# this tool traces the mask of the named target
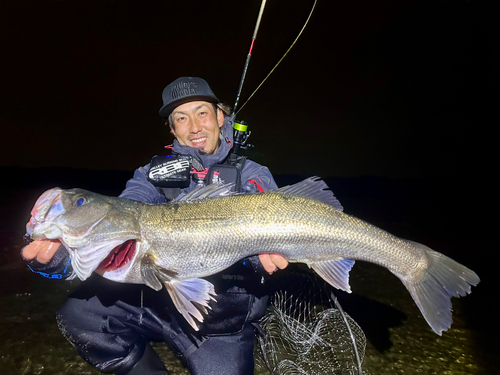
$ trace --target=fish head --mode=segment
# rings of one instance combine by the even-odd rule
[[[140,238],[140,229],[137,218],[137,214],[133,202],[126,199],[106,196],[81,189],[67,189],[54,188],[45,192],[38,198],[31,212],[31,217],[26,226],[27,233],[33,240],[58,239],[70,252],[73,268],[80,279],[85,280],[108,256],[114,250],[126,248],[135,252],[135,246],[120,246],[125,243],[130,244]],[[107,259],[107,267],[111,267],[112,262]],[[128,254],[127,259],[131,258],[132,254]]]

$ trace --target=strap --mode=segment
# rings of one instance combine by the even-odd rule
[[[223,164],[231,165],[235,167],[240,171],[242,171],[247,159],[247,157],[245,156],[239,155],[232,153],[226,159]]]
[[[165,196],[167,202],[169,202],[176,198],[180,195],[181,191],[181,188],[170,188],[156,187],[159,193]]]

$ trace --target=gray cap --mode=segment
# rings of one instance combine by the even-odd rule
[[[176,107],[187,102],[198,101],[205,101],[213,103],[218,103],[219,101],[205,80],[195,77],[180,77],[165,87],[162,94],[163,104],[159,111],[160,116],[166,119]]]

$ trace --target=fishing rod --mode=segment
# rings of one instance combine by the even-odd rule
[[[237,93],[236,98],[231,117],[234,121],[234,152],[237,152],[240,147],[245,148],[245,145],[251,132],[249,131],[246,123],[242,121],[236,121],[235,117],[239,112],[243,108],[275,70],[281,62],[288,54],[302,34],[310,19],[316,7],[317,0],[314,0],[314,2],[310,12],[301,30],[291,45],[281,58],[257,87],[244,103],[238,111],[237,110],[244,82],[252,54],[253,49],[259,28],[266,3],[266,0],[262,0],[260,9],[254,29],[249,51],[246,59]]]
[[[237,94],[236,99],[231,116],[234,121],[233,130],[233,139],[234,143],[233,150],[233,155],[237,154],[240,148],[246,148],[246,144],[249,137],[251,133],[248,129],[246,122],[242,121],[236,121],[235,119],[236,111],[245,79],[253,49],[264,10],[266,4],[266,0],[262,0],[260,9],[254,29],[250,46],[249,52],[248,52],[239,86]]]
[[[250,46],[249,52],[248,52],[244,67],[237,94],[235,103],[233,108],[232,117],[235,117],[236,111],[244,82],[252,53],[253,48],[257,35],[264,10],[266,4],[266,0],[262,0],[260,9],[254,29]]]

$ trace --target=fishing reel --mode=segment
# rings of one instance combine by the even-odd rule
[[[248,125],[245,121],[241,121],[235,120],[233,127],[233,141],[234,143],[232,152],[235,154],[239,153],[240,149],[246,150],[251,147],[255,147],[251,144],[247,144],[248,139],[252,132],[248,130]]]

